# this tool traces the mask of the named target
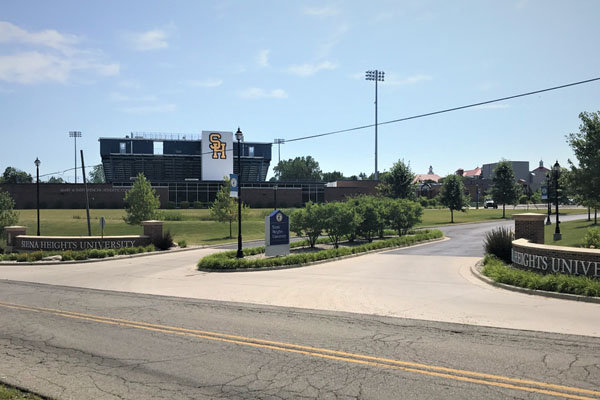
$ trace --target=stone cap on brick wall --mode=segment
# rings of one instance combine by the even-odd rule
[[[600,249],[593,249],[576,247],[562,246],[549,245],[539,244],[533,243],[526,239],[517,239],[512,242],[514,245],[532,248],[557,252],[568,253],[578,253],[587,255],[591,255],[600,257]]]
[[[524,221],[532,221],[543,220],[546,218],[546,214],[532,213],[522,213],[518,214],[513,214],[512,218],[515,220]]]

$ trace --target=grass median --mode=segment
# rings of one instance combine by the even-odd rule
[[[263,246],[243,250],[245,258],[236,259],[236,251],[229,251],[218,253],[202,258],[197,265],[199,270],[219,271],[270,268],[301,265],[313,262],[332,259],[376,250],[409,246],[422,242],[443,237],[443,233],[438,230],[418,230],[408,235],[362,243],[341,243],[339,248],[334,248],[302,252],[296,252],[287,256],[264,258],[266,257],[251,257],[264,253],[265,249]],[[290,246],[295,248],[306,246],[306,242],[297,242]],[[325,243],[326,239],[319,242]]]
[[[496,282],[518,287],[539,290],[580,295],[591,297],[600,297],[600,280],[595,279],[582,276],[575,276],[563,274],[542,274],[530,271],[526,271],[509,266],[494,256],[488,255],[484,258],[484,266],[481,273]]]
[[[164,231],[170,231],[175,241],[185,240],[189,245],[210,244],[233,242],[237,235],[237,224],[233,225],[233,238],[229,238],[229,224],[216,222],[211,219],[209,209],[178,209],[176,210],[160,210],[164,222]],[[54,236],[87,236],[87,228],[86,211],[82,209],[41,209],[41,235]],[[100,235],[99,218],[105,216],[106,224],[104,231],[104,236],[133,235],[139,235],[143,232],[142,227],[129,225],[122,221],[126,211],[120,209],[90,209],[92,235]],[[242,234],[244,240],[253,240],[264,239],[264,217],[270,213],[273,209],[250,209],[247,215],[243,217]],[[471,209],[464,213],[455,213],[455,222],[460,223],[501,220],[502,209]],[[425,209],[423,216],[423,220],[418,226],[424,227],[445,225],[450,223],[450,213],[448,209]],[[18,224],[27,227],[28,234],[35,234],[37,227],[36,210],[17,210],[20,218]],[[520,209],[507,209],[506,214],[509,219],[515,213],[522,213],[528,211]],[[563,209],[560,213],[581,213],[586,211],[581,209]],[[545,211],[532,209],[528,212],[543,212]]]

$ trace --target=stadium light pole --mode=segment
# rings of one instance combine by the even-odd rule
[[[277,144],[278,146],[278,166],[281,161],[280,154],[280,145],[285,143],[285,139],[277,138],[275,139],[274,140],[274,144]],[[277,176],[277,180],[279,180],[279,176]]]
[[[375,174],[375,180],[378,180],[378,120],[377,116],[378,112],[378,81],[384,81],[384,72],[377,70],[370,70],[366,72],[365,79],[368,80],[375,81]]]
[[[35,159],[34,163],[36,167],[36,178],[37,200],[37,236],[40,236],[40,198],[39,183],[40,185],[39,176],[39,167],[41,163],[41,161],[36,156],[36,161]]]
[[[75,185],[77,182],[77,151],[76,140],[79,136],[80,139],[82,136],[81,132],[79,131],[70,131],[68,136],[74,138],[75,150],[75,158],[74,156],[75,164]]]
[[[238,145],[238,152],[237,156],[238,168],[238,247],[236,257],[239,258],[243,258],[242,243],[242,226],[241,203],[241,186],[242,176],[241,153],[241,143],[243,140],[243,134],[238,126],[238,129],[235,135]]]

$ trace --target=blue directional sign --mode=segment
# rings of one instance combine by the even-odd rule
[[[238,181],[239,183],[237,174],[230,174],[230,197],[238,197],[239,190]]]
[[[541,188],[541,200],[547,200],[548,198],[548,187],[546,185],[542,185]]]
[[[289,244],[290,243],[289,232],[289,217],[278,210],[274,210],[268,217],[269,222],[268,224],[269,228],[268,232],[269,236],[269,245],[276,245]]]

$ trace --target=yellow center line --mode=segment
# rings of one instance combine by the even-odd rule
[[[67,311],[49,308],[36,307],[0,302],[1,307],[37,312],[42,312],[69,318],[165,333],[268,349],[352,363],[392,369],[461,381],[543,394],[572,399],[589,400],[595,400],[595,398],[560,392],[547,389],[553,389],[596,396],[600,397],[600,392],[592,390],[508,377],[464,370],[410,362],[307,346],[207,331],[162,325]]]

